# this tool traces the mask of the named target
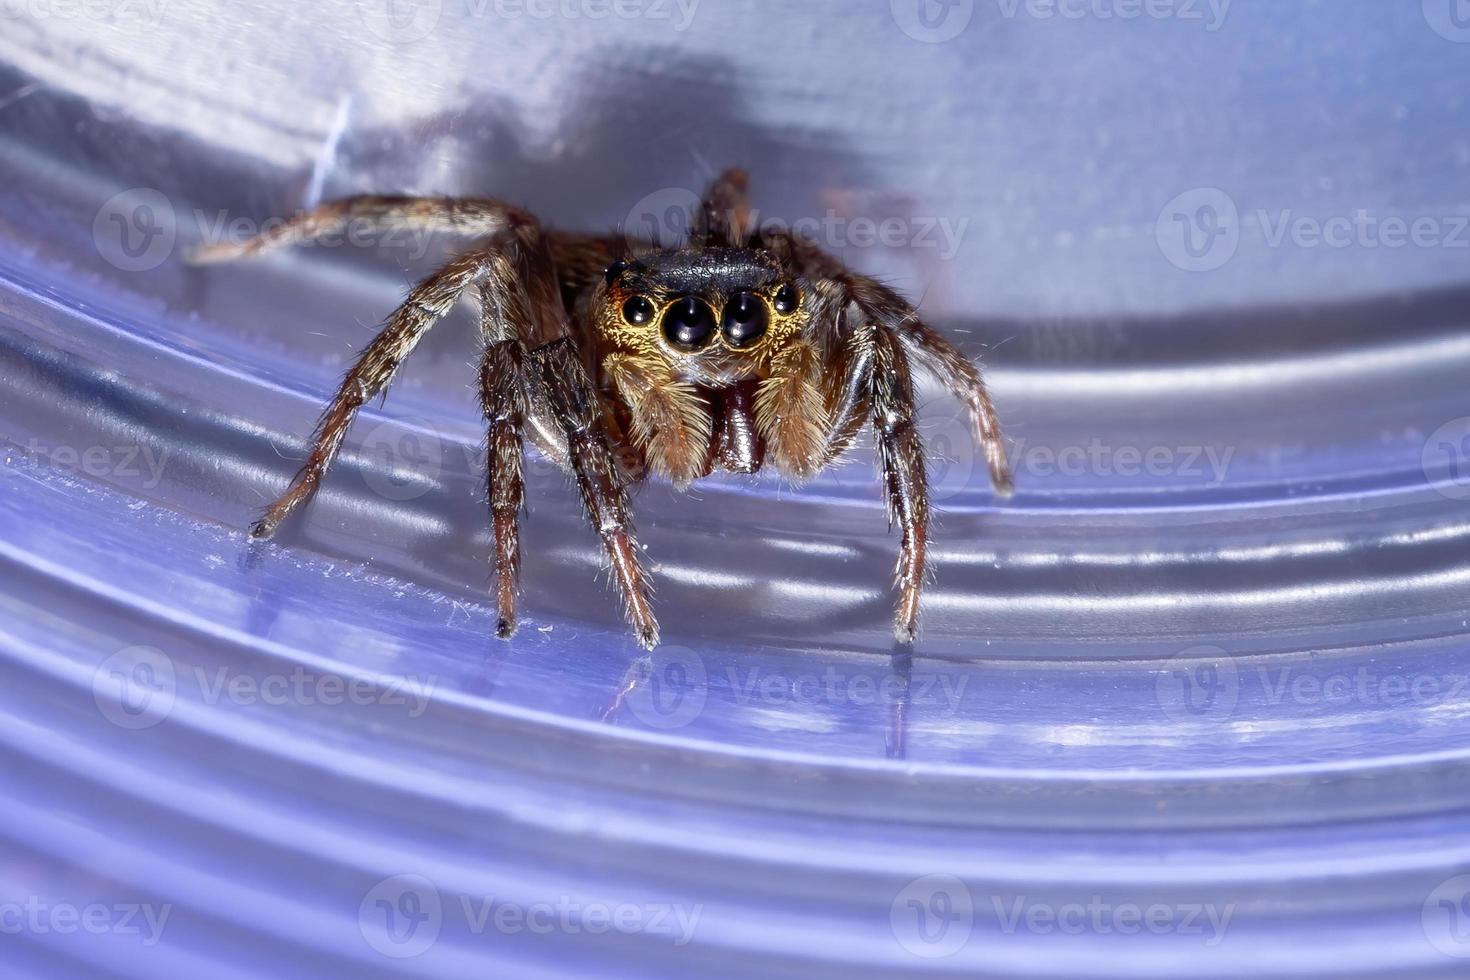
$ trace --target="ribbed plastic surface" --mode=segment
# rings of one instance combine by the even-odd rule
[[[210,81],[179,66],[177,130],[14,73],[0,89],[0,526],[0,974],[18,977],[494,977],[674,976],[1461,977],[1470,961],[1470,626],[1469,253],[1452,244],[1470,189],[1462,89],[1470,51],[1434,8],[1285,4],[1236,12],[1202,40],[1184,23],[1007,18],[981,3],[964,35],[933,45],[906,36],[891,12],[779,7],[777,51],[804,44],[870,46],[909,81],[1009,68],[1014,80],[987,111],[960,92],[897,87],[866,118],[901,146],[851,145],[833,136],[860,115],[835,86],[800,101],[796,65],[741,50],[732,74],[693,73],[709,110],[660,142],[653,176],[614,156],[654,111],[547,139],[483,123],[446,87],[443,117],[359,132],[350,120],[302,121],[268,98],[248,125],[282,134],[271,150],[200,133],[202,93],[217,92],[222,134],[245,131],[228,64]],[[498,192],[497,175],[469,170],[481,145],[519,200],[568,223],[607,228],[706,178],[705,155],[751,166],[757,190],[801,214],[976,216],[958,254],[848,249],[856,263],[890,274],[987,365],[1018,463],[1018,496],[995,502],[954,405],[934,392],[925,409],[941,518],[922,639],[910,655],[891,649],[889,580],[894,554],[868,452],[798,492],[763,479],[710,481],[685,496],[653,483],[635,497],[667,642],[644,657],[628,637],[565,478],[542,463],[531,468],[523,628],[512,644],[494,640],[471,322],[451,319],[422,346],[385,403],[365,410],[320,499],[270,544],[249,546],[242,529],[294,470],[311,424],[351,353],[448,242],[418,254],[316,250],[239,268],[188,269],[177,254],[219,212],[253,222],[366,185]],[[1437,220],[1437,245],[1321,247],[1266,238],[1286,218],[1352,216]],[[483,46],[525,66],[597,38],[585,24],[555,45],[520,22]],[[629,25],[608,22],[623,43],[591,97],[684,62],[632,46]],[[1012,167],[957,207],[957,161],[1013,153],[1023,133],[1034,170]],[[97,63],[59,42],[27,48],[27,70],[75,61],[78,92],[98,80]],[[739,36],[729,10],[700,10],[679,51]],[[1205,236],[1225,214],[1213,186],[1242,214],[1226,263]],[[1212,123],[1231,133],[1206,160],[1179,147]],[[1211,97],[1205,122],[1165,93],[1175,83]],[[332,137],[336,152],[294,168],[290,146]],[[1055,126],[1006,108],[1025,100],[1066,107]],[[809,119],[775,121],[772,90],[798,98]],[[220,23],[267,49],[239,5]],[[742,111],[710,109],[721,84],[750,101]],[[275,28],[299,50],[314,27],[288,20]],[[1169,235],[1177,214],[1194,223],[1193,253]],[[53,41],[71,26],[16,22]],[[1313,142],[1337,126],[1346,134],[1331,154]],[[418,48],[413,93],[434,74]]]

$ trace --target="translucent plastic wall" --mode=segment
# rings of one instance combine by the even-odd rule
[[[0,0],[0,828],[0,975],[19,977],[1301,977],[1460,977],[1470,961],[1470,387],[1470,6],[1460,0],[877,0],[746,4],[696,0],[445,0],[423,3]],[[939,525],[920,642],[894,649],[890,582],[895,554],[868,448],[799,491],[766,477],[713,479],[682,495],[655,480],[635,494],[666,643],[645,657],[627,633],[571,488],[547,463],[531,465],[523,626],[513,643],[495,641],[472,317],[452,317],[422,345],[385,402],[366,408],[319,500],[272,542],[248,547],[243,529],[293,472],[317,414],[352,354],[453,242],[401,236],[370,247],[325,246],[238,267],[186,267],[183,250],[361,190],[496,194],[562,227],[673,234],[705,181],[731,163],[748,167],[761,215],[793,224],[906,293],[988,370],[1018,472],[1014,499],[993,497],[957,406],[935,389],[923,401]]]

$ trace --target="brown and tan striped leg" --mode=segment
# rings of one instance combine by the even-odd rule
[[[895,586],[899,593],[894,626],[895,636],[900,643],[912,643],[918,631],[920,595],[926,580],[930,517],[924,448],[916,424],[911,366],[900,341],[887,329],[877,328],[859,342],[871,343],[870,399],[879,461],[884,474],[889,526],[898,525],[901,536],[900,554],[895,572]]]
[[[487,482],[495,549],[494,563],[497,616],[496,634],[503,639],[509,639],[516,631],[521,562],[519,523],[524,503],[524,426],[527,410],[521,346],[517,339],[489,342],[482,360],[480,380],[480,397],[488,425]]]
[[[783,232],[766,233],[763,240],[793,272],[813,280],[811,294],[821,305],[813,319],[833,326],[840,337],[842,324],[853,319],[849,312],[854,304],[858,310],[855,322],[880,323],[889,329],[922,366],[931,372],[970,411],[974,438],[985,457],[992,486],[1004,497],[1013,493],[1014,485],[998,418],[979,367],[963,355],[947,338],[921,320],[913,306],[891,289],[872,278],[850,272],[843,263],[808,241]],[[858,390],[846,384],[831,407],[833,436],[829,445],[839,448],[849,442],[862,408]],[[854,377],[850,364],[847,377]]]
[[[606,432],[606,412],[588,376],[572,336],[566,335],[527,352],[527,363],[532,403],[550,412],[561,423],[566,433],[571,468],[581,496],[588,521],[599,534],[625,604],[625,614],[641,646],[651,650],[658,644],[659,628],[651,608],[648,580],[634,532],[627,492]]]
[[[190,255],[190,261],[199,264],[225,262],[288,247],[306,244],[360,228],[365,233],[401,231],[443,232],[481,237],[498,234],[514,226],[535,220],[527,213],[495,199],[364,195],[330,202],[281,222],[242,242],[213,242],[202,245]]]
[[[750,203],[748,195],[749,176],[742,169],[732,168],[723,172],[714,180],[702,199],[699,210],[692,218],[689,238],[691,247],[744,247],[754,229],[750,227]]]
[[[493,258],[494,271],[482,283],[482,312],[488,350],[482,376],[482,398],[491,427],[490,471],[491,505],[495,528],[498,618],[497,629],[501,636],[513,634],[520,559],[518,522],[524,490],[520,469],[523,457],[522,427],[525,422],[557,429],[557,442],[565,447],[565,462],[577,485],[587,519],[600,538],[625,604],[625,614],[640,644],[650,649],[657,644],[659,631],[649,598],[649,585],[634,532],[627,490],[607,430],[608,413],[588,375],[559,292],[549,238],[530,225],[518,228],[510,243]]]
[[[255,538],[268,538],[292,512],[309,501],[315,494],[326,471],[338,455],[345,435],[361,407],[387,387],[397,370],[434,323],[448,313],[465,290],[487,273],[494,246],[477,248],[458,257],[415,287],[401,306],[389,318],[385,327],[356,360],[319,422],[308,458],[285,492],[252,527],[251,532]]]

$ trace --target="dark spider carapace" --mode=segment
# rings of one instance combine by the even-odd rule
[[[1009,494],[1011,481],[996,416],[977,367],[918,316],[913,306],[880,282],[857,274],[807,240],[783,232],[751,229],[745,174],[732,169],[711,185],[682,249],[631,246],[625,238],[550,231],[524,210],[485,198],[360,197],[325,204],[244,243],[207,246],[195,255],[198,261],[221,261],[340,233],[350,222],[474,235],[477,242],[413,289],[355,363],[323,415],[307,460],[282,497],[253,525],[252,534],[263,538],[314,495],[359,408],[381,391],[429,328],[467,294],[478,300],[485,346],[478,387],[488,426],[489,500],[494,532],[498,635],[508,638],[515,630],[520,563],[519,522],[524,505],[523,458],[527,440],[573,475],[590,524],[599,533],[639,643],[652,649],[659,637],[626,490],[652,470],[682,487],[717,468],[749,473],[768,465],[795,481],[806,480],[841,456],[865,424],[871,422],[891,520],[901,531],[895,635],[910,643],[917,628],[930,521],[924,450],[915,420],[915,366],[925,368],[968,407],[995,489]]]

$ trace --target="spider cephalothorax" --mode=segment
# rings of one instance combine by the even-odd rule
[[[816,469],[828,421],[821,390],[809,373],[820,362],[807,338],[810,315],[799,283],[768,253],[751,249],[713,247],[651,253],[614,262],[590,296],[589,309],[609,350],[600,360],[600,371],[626,410],[631,437],[650,468],[682,486],[720,466],[738,472],[758,471],[767,455],[784,475],[801,480]]]
[[[353,366],[321,420],[309,457],[285,493],[251,529],[261,538],[313,496],[359,408],[383,389],[426,331],[467,293],[479,300],[485,349],[480,372],[481,400],[488,424],[489,500],[494,532],[499,636],[515,632],[520,563],[519,522],[524,503],[523,460],[526,439],[574,476],[590,522],[600,536],[640,643],[652,648],[659,638],[630,514],[626,488],[652,470],[682,487],[717,468],[752,473],[768,463],[795,482],[807,479],[842,455],[866,422],[871,422],[891,520],[901,531],[895,635],[905,643],[914,638],[925,571],[930,516],[924,454],[914,415],[914,366],[923,366],[968,406],[995,488],[1007,494],[1012,486],[996,417],[977,367],[918,317],[915,309],[887,286],[849,270],[814,244],[784,232],[750,230],[745,175],[732,169],[711,186],[684,249],[628,248],[621,237],[544,231],[531,214],[489,198],[358,197],[323,205],[242,244],[208,246],[196,258],[214,262],[339,233],[350,221],[477,235],[480,240],[414,289]]]

